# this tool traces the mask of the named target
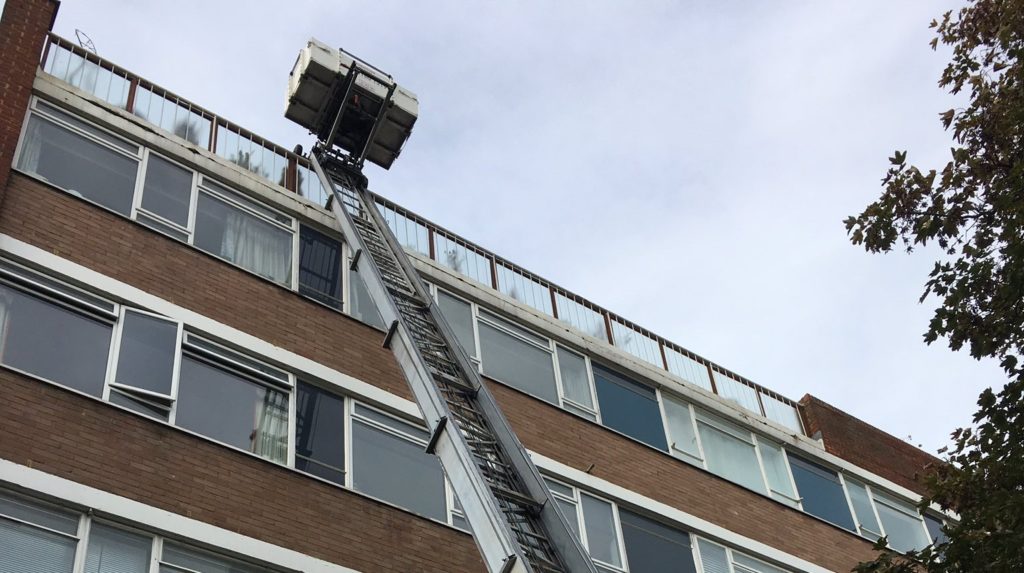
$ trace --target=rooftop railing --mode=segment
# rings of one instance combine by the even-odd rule
[[[375,196],[380,210],[402,246],[571,326],[585,334],[608,343],[691,384],[720,395],[768,419],[803,434],[795,402],[703,358],[678,345],[551,282],[381,197]],[[329,196],[315,174],[308,159],[275,144],[52,33],[43,52],[41,67],[45,72],[112,105],[122,109],[195,146],[202,147],[274,184],[324,206]]]
[[[275,144],[209,111],[106,60],[55,34],[50,34],[44,50],[41,64],[43,71],[118,108],[122,109],[191,144],[208,150],[264,179],[321,205],[325,204],[328,195],[313,171],[308,159]]]

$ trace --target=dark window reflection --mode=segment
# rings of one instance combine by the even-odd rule
[[[7,365],[99,397],[102,393],[112,330],[112,326],[0,284],[0,361]]]
[[[853,520],[842,486],[836,473],[797,456],[790,454],[789,459],[795,483],[805,511],[811,514],[851,531],[855,531]]]
[[[222,442],[283,462],[287,457],[287,397],[282,393],[189,356],[182,357],[176,418],[175,424]]]
[[[341,277],[342,247],[340,242],[306,226],[302,226],[300,232],[299,286],[300,293],[340,310],[342,306]]]
[[[177,324],[128,310],[125,315],[122,331],[116,378],[118,383],[170,396],[175,356],[177,351]]]
[[[442,521],[447,519],[444,479],[441,467],[437,458],[426,453],[421,445],[387,433],[355,420],[352,426],[353,481],[355,489],[423,515]]]
[[[296,468],[343,485],[345,481],[344,469],[345,465],[344,439],[345,421],[344,399],[311,385],[300,383],[297,391],[296,454]]]
[[[630,573],[696,573],[688,534],[620,508],[620,519],[629,569]]]
[[[595,385],[603,424],[649,445],[667,451],[667,445],[655,391],[648,387],[634,382],[605,369],[594,365]]]
[[[551,353],[536,347],[484,322],[479,322],[481,352],[484,372],[487,375],[554,404],[559,404]]]
[[[125,215],[130,215],[138,162],[89,139],[33,115],[29,121],[28,131],[19,160],[19,168],[38,174],[54,185]]]
[[[155,155],[150,154],[146,169],[145,183],[142,200],[143,208],[183,227],[187,227],[190,207],[192,187],[192,172],[177,166]]]

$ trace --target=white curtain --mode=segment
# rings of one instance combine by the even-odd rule
[[[276,461],[287,462],[288,410],[288,399],[284,393],[267,389],[261,402],[257,402],[255,416],[256,422],[252,445],[252,452]]]
[[[42,137],[42,120],[34,116],[31,117],[19,160],[19,168],[26,171],[37,172],[43,144]]]
[[[0,362],[3,362],[5,352],[9,326],[10,312],[12,307],[13,299],[12,294],[4,288],[0,288]]]
[[[286,285],[290,283],[291,261],[290,237],[288,233],[245,213],[232,209],[228,213],[225,223],[225,228],[221,250],[221,255],[239,265],[271,280]]]

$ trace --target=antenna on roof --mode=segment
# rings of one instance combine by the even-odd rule
[[[94,54],[98,54],[94,44],[90,37],[84,32],[79,29],[75,29],[75,34],[79,44],[82,48]]]
[[[312,38],[299,54],[289,78],[285,116],[317,136],[319,149],[338,160],[349,170],[359,175],[366,159],[386,169],[390,168],[409,136],[418,115],[418,102],[414,94],[398,85],[390,75],[343,50],[332,48]]]

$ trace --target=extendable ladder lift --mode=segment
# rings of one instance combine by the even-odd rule
[[[329,204],[353,253],[351,264],[361,277],[385,324],[390,325],[382,344],[393,351],[431,433],[427,451],[437,456],[460,502],[486,566],[491,573],[597,573],[594,564],[561,513],[542,478],[463,349],[403,249],[381,216],[360,169],[366,158],[387,168],[397,156],[415,118],[415,97],[398,87],[388,75],[342,51],[332,50],[313,40],[301,55],[291,76],[288,115],[317,134],[319,141],[310,157],[321,184],[333,194]],[[402,128],[402,110],[395,100],[396,89],[409,98],[404,136],[394,137]]]

